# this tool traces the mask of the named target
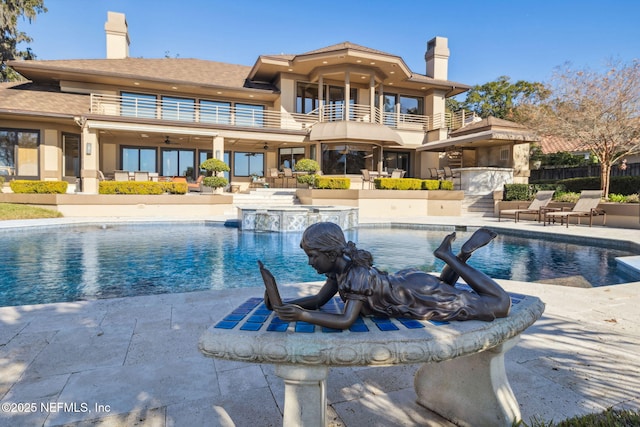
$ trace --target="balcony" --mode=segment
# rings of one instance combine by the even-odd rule
[[[268,110],[258,106],[249,106],[213,105],[194,102],[176,102],[175,98],[169,101],[165,100],[141,99],[111,95],[90,94],[90,113],[100,115],[191,123],[199,123],[253,129],[274,129],[288,131],[305,131],[316,123],[325,122],[350,121],[381,124],[393,129],[424,132],[445,127],[454,130],[472,122],[476,115],[462,110],[452,114],[440,114],[429,116],[384,112],[377,108],[367,105],[351,104],[348,108],[343,104],[334,104],[326,105],[307,114],[303,114]]]

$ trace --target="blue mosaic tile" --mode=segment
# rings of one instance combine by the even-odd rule
[[[419,321],[414,319],[402,318],[398,318],[397,320],[404,326],[409,329],[416,329],[423,328],[426,326]]]
[[[267,319],[270,316],[266,315],[262,315],[252,314],[247,320],[247,322],[254,323],[264,323]]]
[[[273,322],[268,325],[267,330],[267,331],[276,332],[286,332],[288,328],[289,324],[288,322],[278,323],[273,323]]]
[[[429,320],[429,324],[430,323],[436,326],[440,326],[449,324],[451,322],[445,321],[433,320]]]
[[[243,319],[246,315],[244,314],[233,314],[233,313],[228,315],[223,318],[223,321],[233,321],[237,322]]]
[[[296,324],[295,328],[295,332],[308,333],[314,333],[315,331],[315,325],[306,322],[298,321]]]
[[[247,322],[240,327],[240,330],[249,331],[257,331],[261,329],[263,325],[263,323],[253,323]]]
[[[322,332],[325,333],[339,333],[344,332],[340,329],[326,327],[322,327]]]
[[[389,318],[373,317],[372,320],[379,330],[384,331],[386,331],[399,330],[399,329]]]
[[[222,329],[231,329],[235,328],[238,324],[240,322],[219,321],[215,326],[215,328]]]
[[[348,329],[352,332],[369,332],[369,328],[366,325],[362,320],[363,319],[357,319],[361,321],[359,322],[357,321]]]

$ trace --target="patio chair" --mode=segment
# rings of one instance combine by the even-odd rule
[[[544,214],[547,210],[547,205],[552,199],[554,192],[553,190],[548,191],[538,191],[535,196],[534,200],[526,208],[510,209],[506,209],[498,211],[499,223],[503,215],[513,215],[517,223],[521,214],[536,214],[538,223],[543,218]]]
[[[400,169],[394,169],[391,174],[391,178],[403,178],[406,172],[404,170]]]
[[[443,179],[444,175],[444,172],[442,171],[438,171],[438,169],[436,168],[429,168],[430,178],[432,179],[439,180]]]
[[[447,166],[446,165],[443,169],[443,173],[444,179],[449,179],[453,180],[455,178],[459,178],[460,176],[460,174],[452,171],[451,167]]]
[[[144,171],[135,171],[134,174],[134,181],[149,181],[149,172]]]
[[[295,176],[294,177],[293,172],[291,168],[285,168],[287,167],[283,168],[284,178],[285,187],[290,189],[290,182],[293,182],[293,187],[296,187],[297,180]]]
[[[361,169],[362,179],[362,188],[364,189],[365,182],[366,183],[368,183],[368,188],[371,189],[373,184],[374,184],[374,178],[370,173],[368,169]]]
[[[597,207],[602,197],[602,192],[599,190],[583,190],[581,193],[579,198],[572,210],[568,211],[563,211],[545,212],[544,217],[545,221],[544,226],[548,223],[550,224],[552,220],[555,222],[556,218],[560,218],[562,225],[566,219],[566,226],[568,229],[569,222],[569,218],[573,216],[577,217],[577,224],[580,225],[580,218],[587,216],[589,217],[589,227],[592,227],[593,218],[594,216],[603,215],[603,225],[606,225],[606,211],[597,208]]]
[[[187,184],[188,192],[202,192],[203,188],[203,185],[204,175],[199,175],[199,176],[195,182],[188,182]]]
[[[114,173],[114,180],[117,181],[129,181],[129,175],[128,171],[120,170],[115,170]]]
[[[268,175],[264,178],[266,178],[266,182],[269,186],[271,188],[278,188],[282,187],[283,180],[280,176],[280,174],[277,168],[269,168],[269,170]]]

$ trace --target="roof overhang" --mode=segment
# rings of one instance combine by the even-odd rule
[[[309,136],[311,141],[334,142],[354,141],[371,143],[379,145],[389,145],[400,146],[404,145],[402,139],[399,134],[390,128],[381,124],[347,121],[338,121],[336,122],[321,122],[313,125]]]
[[[439,152],[458,147],[466,149],[472,149],[505,144],[510,142],[515,144],[530,143],[539,140],[533,133],[525,132],[504,131],[496,130],[488,130],[480,132],[461,136],[438,141],[425,143],[415,151],[434,151]]]

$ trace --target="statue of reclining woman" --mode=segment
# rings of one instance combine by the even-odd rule
[[[323,222],[310,225],[303,234],[300,245],[307,255],[311,266],[319,273],[327,275],[327,280],[317,294],[297,299],[272,307],[281,319],[287,321],[302,321],[338,329],[348,329],[360,315],[368,316],[401,317],[425,320],[478,320],[489,321],[508,315],[510,308],[510,297],[495,281],[466,263],[473,251],[489,243],[497,234],[486,228],[479,228],[462,247],[459,255],[454,255],[450,247],[455,238],[455,233],[446,236],[440,246],[434,251],[434,255],[446,263],[439,277],[417,269],[405,269],[392,274],[381,271],[373,266],[373,258],[370,252],[357,248],[353,242],[347,242],[341,228],[334,223]],[[345,303],[343,312],[339,314],[317,311],[338,293]],[[475,292],[460,289],[453,286],[461,276]],[[265,293],[265,303],[271,308],[270,300]]]

